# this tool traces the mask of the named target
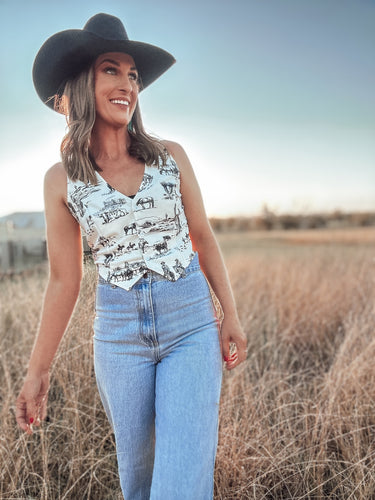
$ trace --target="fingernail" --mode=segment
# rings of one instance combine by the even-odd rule
[[[31,425],[34,421],[34,418],[32,417],[30,417],[29,421]]]
[[[226,356],[224,356],[224,361],[227,362],[229,358]]]

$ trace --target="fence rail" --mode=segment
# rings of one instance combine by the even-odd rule
[[[0,272],[5,273],[11,270],[17,271],[21,271],[30,267],[47,259],[46,241],[43,239],[38,239],[23,240],[10,240],[0,241]]]

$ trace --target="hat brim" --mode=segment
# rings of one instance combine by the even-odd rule
[[[49,38],[41,47],[35,59],[32,72],[34,85],[38,95],[44,103],[54,110],[54,96],[61,96],[65,82],[79,73],[93,63],[98,56],[107,52],[121,52],[132,55],[142,82],[142,89],[146,88],[172,66],[177,61],[170,53],[156,46],[142,42],[130,40],[110,40],[102,38],[92,33],[82,30],[67,30],[58,33]]]

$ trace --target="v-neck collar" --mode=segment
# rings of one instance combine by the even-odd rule
[[[147,164],[144,164],[144,171],[142,179],[137,191],[134,195],[127,195],[115,188],[110,184],[99,174],[98,170],[95,170],[97,176],[99,180],[107,185],[115,192],[128,199],[133,200],[138,194],[144,182],[146,175]]]

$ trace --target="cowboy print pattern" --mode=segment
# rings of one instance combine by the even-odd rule
[[[145,167],[144,175],[140,186],[134,198],[127,197],[112,187],[97,172],[98,184],[94,185],[68,179],[68,189],[67,196],[68,206],[72,214],[80,224],[85,233],[100,275],[106,281],[128,290],[149,270],[153,270],[171,281],[175,281],[180,277],[185,275],[185,270],[194,256],[180,191],[180,172],[174,159],[169,155],[165,166],[161,162]]]

